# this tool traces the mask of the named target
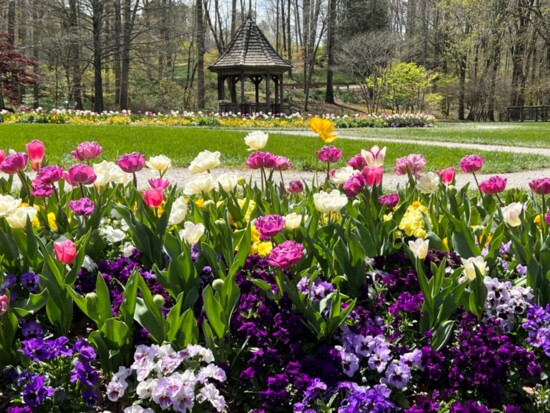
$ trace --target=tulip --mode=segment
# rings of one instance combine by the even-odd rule
[[[241,179],[239,175],[234,173],[225,173],[218,176],[217,180],[217,184],[222,187],[224,191],[229,192],[233,191],[236,187],[238,184],[240,179]]]
[[[333,132],[335,128],[334,124],[330,120],[317,117],[313,117],[309,122],[309,126],[312,131],[316,133],[320,136],[324,143],[330,143],[335,140],[337,136]]]
[[[207,172],[195,175],[184,185],[184,195],[194,195],[199,194],[204,192],[208,192],[214,189],[214,182],[211,174]]]
[[[365,166],[367,166],[367,163],[365,158],[362,154],[358,154],[354,156],[348,161],[347,165],[351,167],[355,170],[362,171]]]
[[[544,217],[545,221],[548,227],[549,226],[550,228],[550,213],[546,213]]]
[[[75,215],[80,216],[90,215],[93,213],[95,206],[94,202],[88,198],[82,198],[78,200],[69,201],[68,206],[73,211]]]
[[[481,169],[483,165],[484,158],[478,155],[467,155],[460,160],[460,167],[464,173],[473,173]]]
[[[74,186],[79,185],[89,185],[95,182],[97,177],[92,167],[88,165],[84,164],[75,164],[67,172],[64,177],[67,182]]]
[[[17,199],[10,195],[0,195],[0,217],[5,217],[10,215],[16,211],[21,203],[21,199],[17,198]]]
[[[192,160],[188,168],[192,175],[197,174],[209,171],[214,168],[221,164],[219,159],[221,155],[220,151],[211,152],[207,150],[204,150],[197,155],[195,159]]]
[[[496,194],[501,192],[505,190],[507,181],[506,177],[498,176],[493,176],[488,179],[480,183],[479,187],[480,191],[486,194]]]
[[[259,150],[263,149],[266,145],[268,141],[268,133],[261,131],[255,131],[248,134],[244,139],[245,143],[249,146],[249,151],[255,150]]]
[[[2,317],[7,312],[9,308],[9,304],[7,294],[6,296],[5,294],[0,296],[0,317]]]
[[[386,152],[386,147],[381,149],[375,144],[371,149],[367,150],[361,150],[361,154],[365,160],[367,165],[371,167],[379,167],[383,166],[384,161]]]
[[[426,160],[424,156],[420,154],[411,154],[401,158],[396,158],[396,165],[394,169],[394,172],[399,175],[404,175],[408,172],[415,176],[418,176],[422,169],[426,164]]]
[[[10,175],[13,175],[24,170],[26,168],[28,160],[28,155],[24,153],[20,152],[9,156],[4,159],[0,165],[0,171]]]
[[[29,143],[25,145],[31,165],[31,166],[34,171],[38,171],[42,164],[44,158],[45,152],[45,146],[43,142],[38,140],[34,140]]]
[[[161,178],[156,178],[158,179],[149,179],[148,182],[151,187],[151,188],[163,191],[170,185],[170,181],[169,180],[165,180]]]
[[[523,208],[522,204],[518,202],[514,202],[502,208],[501,209],[504,221],[507,224],[511,227],[516,227],[520,225],[521,221],[520,216]]]
[[[72,241],[68,239],[60,242],[55,242],[53,243],[56,258],[60,263],[65,264],[69,264],[73,262],[76,256],[76,244]]]
[[[28,219],[32,222],[35,218],[38,211],[36,207],[30,206],[28,207],[24,206],[20,206],[11,214],[6,217],[6,219],[11,228],[20,229],[25,229]]]
[[[33,180],[32,183],[32,190],[31,192],[33,196],[40,197],[44,197],[42,198],[49,197],[55,190],[55,189],[53,185],[45,183],[39,180]]]
[[[188,210],[188,206],[183,197],[179,197],[173,202],[170,214],[168,221],[168,225],[177,225],[181,223],[185,218],[187,214]]]
[[[398,204],[400,199],[398,194],[396,193],[393,193],[385,195],[378,197],[378,201],[380,205],[384,205],[388,208],[393,208]]]
[[[383,166],[377,167],[366,166],[363,170],[363,172],[362,173],[366,180],[367,185],[372,186],[380,186],[382,178],[383,172]]]
[[[92,160],[98,157],[102,152],[103,148],[95,141],[91,142],[86,141],[79,144],[76,149],[71,152],[71,154],[75,160],[80,161],[87,161]]]
[[[158,207],[162,204],[163,200],[163,194],[161,190],[155,189],[151,189],[143,192],[143,197],[147,206],[154,208]]]
[[[269,255],[267,260],[269,264],[274,267],[282,269],[286,269],[300,261],[302,257],[304,249],[304,246],[291,240],[287,240],[282,243],[274,248]]]
[[[446,185],[450,184],[453,182],[455,173],[455,169],[454,167],[450,167],[439,171],[436,172],[439,176],[442,183]]]
[[[145,162],[145,156],[138,152],[134,152],[130,154],[125,154],[121,156],[116,160],[116,164],[125,172],[130,173],[134,173],[139,171],[144,168]]]
[[[0,151],[0,164],[4,161],[6,153],[7,152],[3,149],[1,150]]]
[[[333,190],[329,192],[321,191],[313,195],[314,200],[314,204],[316,208],[319,212],[326,212],[326,213],[338,211],[346,205],[348,201],[346,195],[342,194],[337,190]]]
[[[471,257],[467,259],[461,258],[464,269],[464,274],[470,281],[475,279],[477,275],[477,271],[483,277],[487,271],[487,266],[485,260],[481,255],[476,257]]]
[[[285,171],[289,169],[293,166],[293,164],[289,159],[284,156],[276,156],[276,162],[275,169],[279,171]]]
[[[294,180],[290,182],[289,183],[289,187],[288,185],[287,191],[290,193],[301,193],[304,189],[304,187],[302,182],[298,180]]]
[[[163,176],[163,175],[171,166],[171,159],[164,155],[160,155],[158,156],[152,157],[146,162],[146,166],[152,170],[157,171]]]
[[[300,227],[302,220],[302,215],[293,212],[284,216],[285,225],[285,229],[289,230],[290,231],[294,230]]]
[[[414,241],[409,241],[408,244],[409,247],[414,256],[419,260],[424,260],[426,257],[428,252],[429,244],[429,240],[425,240],[421,238],[418,238]]]
[[[332,163],[334,163],[341,159],[342,155],[342,151],[339,149],[333,146],[325,146],[322,148],[316,153],[318,158],[321,162]]]
[[[438,189],[439,185],[439,176],[435,173],[429,172],[419,178],[417,182],[417,188],[420,192],[428,194],[434,193]]]
[[[269,152],[253,152],[248,158],[246,162],[248,168],[252,169],[256,169],[265,168],[270,169],[275,168],[277,164],[277,160],[276,156]]]
[[[363,188],[367,185],[367,180],[363,174],[354,174],[344,183],[343,188],[348,198],[353,198],[360,193]]]
[[[343,167],[330,171],[330,181],[336,185],[341,185],[346,183],[352,176],[361,174],[358,171],[353,169],[350,165]]]
[[[278,234],[285,226],[285,222],[284,218],[279,215],[273,214],[262,216],[256,219],[255,224],[256,229],[259,231],[261,236],[267,238],[272,237]]]
[[[545,195],[550,194],[550,178],[538,178],[540,179],[535,179],[529,182],[529,185],[532,191],[536,194],[541,195]]]
[[[189,221],[186,221],[184,225],[184,229],[179,232],[180,237],[186,242],[190,245],[193,245],[197,243],[205,232],[205,226],[201,223],[196,224]]]
[[[46,184],[52,184],[60,180],[63,176],[63,168],[57,165],[50,165],[52,166],[47,166],[40,169],[37,174],[37,179],[41,181]]]

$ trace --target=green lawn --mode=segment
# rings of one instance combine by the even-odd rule
[[[443,123],[439,122],[435,128],[388,128],[366,129],[347,129],[338,131],[340,135],[373,137],[380,138],[395,138],[426,140],[446,141],[467,143],[490,144],[509,146],[541,147],[550,148],[550,123],[546,122],[514,123],[501,122],[495,123]]]
[[[114,125],[105,126],[83,125],[58,125],[10,124],[0,126],[0,148],[10,148],[23,152],[25,143],[33,139],[39,139],[45,142],[48,163],[59,163],[65,166],[73,162],[69,152],[79,143],[86,140],[95,140],[104,147],[103,159],[113,160],[120,155],[127,152],[139,151],[149,156],[164,154],[172,158],[174,166],[186,166],[203,149],[222,151],[222,166],[244,168],[248,154],[243,139],[247,132],[216,129],[181,127],[161,127]],[[474,151],[461,149],[453,149],[413,144],[392,143],[381,140],[377,144],[387,147],[386,170],[392,170],[396,158],[412,153],[421,153],[428,159],[427,170],[433,170],[453,166],[457,167],[461,157]],[[315,152],[323,146],[319,138],[286,135],[283,133],[271,134],[266,150],[279,155],[285,155],[293,161],[297,169],[313,169],[316,164]],[[544,168],[548,166],[548,158],[541,155],[530,155],[475,151],[486,158],[484,172],[492,173]],[[343,159],[348,159],[362,149],[371,147],[372,142],[363,142],[355,140],[337,139],[333,144],[343,150]],[[367,135],[400,133],[431,133],[439,129],[405,130],[380,130],[371,129],[363,131],[348,131]],[[449,128],[445,125],[441,130]]]

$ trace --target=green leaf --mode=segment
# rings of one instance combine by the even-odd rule
[[[440,351],[444,346],[450,337],[452,330],[454,326],[454,321],[450,320],[445,322],[440,326],[433,331],[432,340],[432,346],[436,351]]]
[[[218,339],[222,339],[225,335],[226,330],[226,326],[222,317],[225,313],[222,304],[214,296],[213,291],[211,286],[207,286],[203,291],[203,295],[204,309],[205,310],[209,325],[211,326]]]
[[[36,294],[31,293],[28,298],[24,299],[17,299],[11,306],[14,312],[20,317],[25,317],[30,314],[34,314],[46,305],[49,298],[49,293],[47,288],[44,288],[40,293]]]

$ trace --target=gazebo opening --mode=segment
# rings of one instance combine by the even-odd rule
[[[277,114],[289,112],[289,107],[285,107],[283,100],[283,74],[291,69],[291,65],[278,55],[252,18],[248,16],[245,21],[236,32],[234,37],[227,49],[208,70],[218,73],[218,112],[228,112],[248,114],[260,112]],[[246,80],[254,84],[254,101],[246,100],[245,87]],[[260,103],[260,86],[265,87],[265,100]],[[226,81],[228,86],[230,99],[226,101]]]

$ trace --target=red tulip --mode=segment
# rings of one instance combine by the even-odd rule
[[[60,263],[65,264],[69,264],[73,262],[76,256],[76,244],[70,240],[66,240],[61,242],[54,242],[53,246],[55,251],[56,258]]]
[[[378,167],[374,167],[366,166],[363,170],[362,174],[363,174],[366,179],[366,182],[368,186],[375,186],[373,185],[379,186],[381,183],[383,171],[383,167],[382,166]]]
[[[147,206],[155,208],[160,206],[162,204],[163,200],[163,193],[161,190],[155,189],[151,189],[143,192],[143,197]]]
[[[436,172],[439,176],[442,183],[447,185],[452,183],[454,178],[455,173],[455,169],[454,167],[450,167],[439,171]]]
[[[25,145],[31,164],[31,166],[34,171],[38,171],[42,164],[44,158],[45,152],[45,146],[43,142],[38,140],[34,140],[29,143]]]

